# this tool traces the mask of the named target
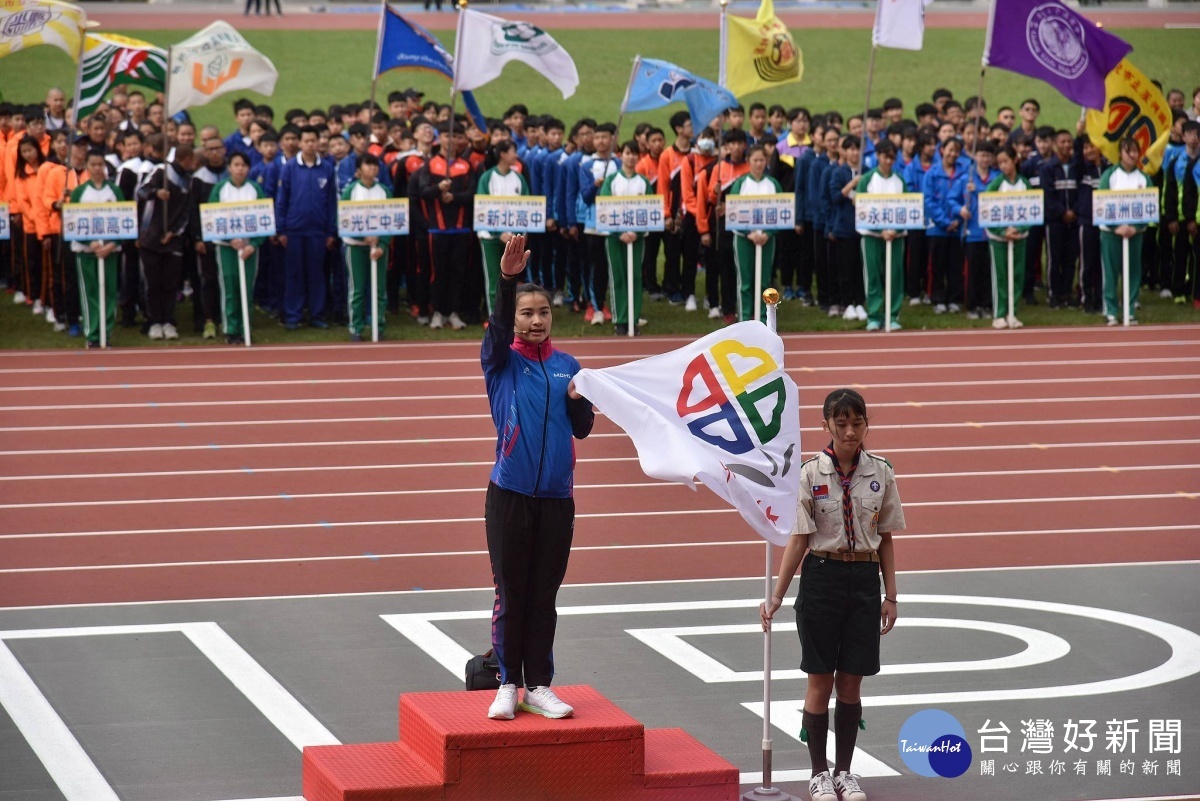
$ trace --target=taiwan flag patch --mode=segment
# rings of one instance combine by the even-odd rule
[[[819,485],[814,485],[812,489],[813,494],[813,498],[818,500],[823,499],[827,499],[829,496],[828,489],[828,485],[824,484]]]

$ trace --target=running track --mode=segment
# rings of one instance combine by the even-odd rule
[[[0,603],[2,607],[477,587],[489,583],[481,510],[495,443],[474,343],[396,344],[196,349],[144,348],[98,352],[9,352],[0,354]],[[817,408],[830,388],[848,384],[862,388],[873,413],[869,445],[895,464],[909,527],[897,547],[900,570],[1198,559],[1200,543],[1200,325],[1131,329],[911,332],[891,336],[787,335],[787,366],[799,385],[805,455],[822,446]],[[608,419],[599,416],[593,436],[578,446],[576,536],[567,583],[750,576],[762,573],[762,547],[736,515],[709,493],[651,481],[638,469],[632,444]],[[567,340],[585,367],[604,367],[678,347],[681,339]]]

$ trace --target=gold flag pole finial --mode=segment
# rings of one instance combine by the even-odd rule
[[[770,306],[774,306],[780,303],[780,294],[774,287],[763,290],[762,297],[764,303]]]

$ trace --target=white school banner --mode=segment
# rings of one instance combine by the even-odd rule
[[[205,242],[276,236],[276,224],[273,201],[269,199],[260,199],[253,201],[222,203],[204,203],[199,206],[201,218],[202,238]]]
[[[546,226],[546,196],[505,196],[477,195],[474,200],[473,212],[474,230],[492,232],[535,233],[545,232]]]
[[[135,201],[125,201],[108,203],[67,203],[62,206],[62,236],[64,241],[111,241],[136,239],[138,235],[137,205]]]
[[[855,198],[855,230],[879,231],[886,230],[916,230],[925,228],[924,216],[923,193],[878,194],[858,193]]]
[[[1160,211],[1157,190],[1153,188],[1129,190],[1097,190],[1093,192],[1093,224],[1097,226],[1144,225],[1159,222]]]
[[[374,236],[402,236],[410,233],[409,198],[393,198],[383,200],[339,201],[337,207],[338,236],[358,239]]]
[[[642,470],[652,478],[682,483],[694,489],[698,481],[736,508],[757,534],[775,544],[785,546],[795,525],[801,461],[798,389],[784,370],[784,346],[781,338],[759,322],[747,321],[723,328],[680,349],[612,368],[583,370],[574,377],[576,389],[633,438]]]
[[[478,88],[499,77],[505,65],[511,61],[520,61],[527,64],[557,87],[565,99],[573,95],[579,83],[578,72],[571,56],[544,30],[528,22],[505,19],[463,7],[459,14],[457,30],[453,89],[460,92]]]
[[[979,225],[984,228],[997,228],[1020,227],[1044,224],[1044,193],[1040,190],[1034,191],[1002,192],[983,192],[979,194]]]
[[[726,205],[725,228],[730,231],[777,230],[792,229],[795,225],[795,196],[791,192],[768,195],[727,195],[725,201]]]
[[[641,232],[661,232],[666,228],[662,195],[637,195],[633,196],[596,196],[596,231],[604,233]]]
[[[226,22],[218,20],[188,39],[171,47],[166,84],[167,117],[185,109],[202,106],[219,96],[234,91],[255,91],[272,96],[279,75],[271,60],[251,46],[239,32]]]
[[[11,239],[10,226],[10,216],[7,203],[0,202],[0,242]]]
[[[917,51],[921,50],[923,45],[924,21],[925,6],[933,0],[878,0],[872,40],[874,46]]]

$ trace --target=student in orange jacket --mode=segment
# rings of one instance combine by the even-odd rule
[[[40,202],[45,227],[42,236],[44,274],[51,278],[50,307],[46,313],[46,320],[53,324],[56,331],[73,330],[72,336],[79,336],[78,320],[80,316],[78,286],[73,273],[73,260],[61,240],[62,220],[61,206],[69,197],[71,192],[82,183],[87,182],[86,157],[89,145],[86,136],[78,136],[72,143],[69,129],[61,129],[52,134],[53,160],[45,162],[39,170]]]
[[[665,135],[662,129],[655,127],[649,127],[645,135],[647,150],[640,158],[636,166],[636,173],[645,178],[648,183],[651,194],[661,194],[662,188],[658,185],[661,159],[664,152],[665,142]],[[650,294],[653,299],[660,299],[664,293],[658,277],[658,256],[665,237],[660,231],[646,234],[643,253],[642,276],[644,290]],[[673,305],[683,301],[670,298]]]
[[[35,139],[28,135],[19,142],[16,150],[19,160],[14,166],[13,178],[8,187],[10,208],[14,221],[12,228],[14,248],[17,252],[17,292],[14,296],[14,302],[32,305],[32,310],[35,315],[43,314],[41,262],[41,248],[38,235],[38,214],[41,206],[34,207],[33,199],[38,195],[38,171],[45,159]]]
[[[745,158],[747,138],[743,131],[735,128],[724,133],[725,158],[716,162],[701,175],[698,190],[698,210],[697,225],[703,246],[715,248],[720,277],[720,305],[726,325],[737,322],[736,275],[733,250],[733,236],[722,224],[725,196],[734,182],[750,170]]]
[[[679,181],[683,214],[681,226],[684,236],[691,239],[694,256],[690,261],[685,250],[681,275],[681,285],[694,286],[697,263],[703,259],[706,271],[705,298],[704,305],[709,311],[709,319],[721,318],[719,295],[719,270],[713,249],[701,247],[698,226],[700,215],[699,183],[717,159],[716,135],[711,128],[704,128],[697,137],[695,146],[681,164]]]

